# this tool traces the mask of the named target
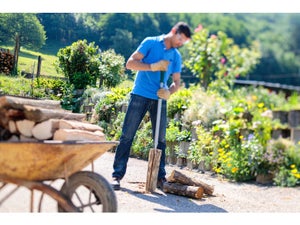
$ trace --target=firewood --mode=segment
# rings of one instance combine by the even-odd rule
[[[23,135],[27,137],[32,137],[32,128],[34,127],[35,123],[36,122],[32,121],[24,119],[25,120],[22,120],[16,121],[16,126],[18,131]]]
[[[177,194],[178,195],[185,196],[193,198],[198,199],[202,198],[203,196],[204,189],[202,187],[192,186],[182,184],[178,183],[165,182],[163,185],[163,191],[167,193]]]
[[[102,129],[100,126],[92,124],[85,122],[76,121],[72,120],[65,120],[63,119],[59,121],[59,128],[62,129],[77,129],[81,130],[96,131],[103,131],[103,127]]]
[[[204,189],[204,193],[208,195],[212,195],[214,190],[214,187],[203,182],[199,180],[197,180],[193,178],[189,177],[186,175],[176,170],[173,170],[171,174],[168,178],[168,182],[177,182],[185,185],[202,187]]]
[[[0,97],[0,109],[1,107],[8,108],[19,109],[23,110],[25,105],[34,106],[51,109],[61,109],[61,106],[59,101],[51,100],[43,100],[33,99],[22,97],[7,96],[4,96]]]
[[[32,136],[39,140],[45,140],[49,139],[53,137],[54,133],[58,128],[59,120],[57,119],[51,119],[44,121],[35,125],[32,130]]]
[[[149,152],[148,162],[148,166],[146,182],[145,190],[148,192],[151,192],[155,191],[157,185],[158,173],[160,161],[161,156],[162,152],[160,149],[156,149],[152,148]]]
[[[83,121],[83,119],[87,116],[84,114],[74,113],[64,110],[60,109],[62,110],[48,109],[35,107],[29,106],[24,106],[24,112],[26,119],[31,120],[37,122],[41,122],[50,119],[61,119],[74,120]]]
[[[53,140],[70,141],[84,140],[87,141],[105,141],[105,136],[102,132],[102,135],[96,134],[93,132],[83,130],[71,129],[59,129],[55,131],[53,138]]]
[[[8,124],[8,128],[11,133],[17,133],[17,129],[16,124],[14,120],[9,120]]]

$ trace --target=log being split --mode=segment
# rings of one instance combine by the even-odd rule
[[[204,189],[201,187],[192,186],[184,185],[179,183],[175,183],[165,182],[163,185],[163,191],[166,192],[173,194],[182,195],[180,196],[185,196],[198,199],[202,198],[203,196]]]
[[[158,172],[159,168],[160,160],[162,152],[160,149],[150,149],[149,153],[148,162],[148,166],[146,183],[145,190],[148,192],[152,192],[156,189],[158,176]]]
[[[204,191],[204,193],[208,195],[212,195],[214,190],[214,187],[207,184],[198,180],[191,178],[180,172],[176,170],[173,170],[171,174],[168,178],[168,181],[171,182],[177,182],[186,185],[191,186],[195,186],[202,187]]]

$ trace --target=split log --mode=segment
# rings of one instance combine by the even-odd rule
[[[17,129],[16,124],[14,120],[9,120],[8,125],[8,130],[11,131],[9,132],[13,134],[17,133]]]
[[[50,100],[44,100],[32,99],[23,97],[3,96],[1,97],[0,98],[0,108],[10,108],[19,109],[23,110],[24,105],[34,106],[51,109],[59,109],[61,108],[60,101]]]
[[[185,185],[178,183],[165,182],[163,185],[163,191],[166,192],[183,196],[191,197],[192,198],[199,199],[203,197],[203,194],[204,190],[202,187],[198,187],[194,186]]]
[[[70,141],[83,141],[81,140],[90,141],[105,141],[105,136],[102,132],[102,135],[96,134],[93,132],[83,130],[69,129],[60,129],[56,130],[53,136],[53,140]]]
[[[103,127],[102,129],[100,126],[84,122],[77,121],[71,120],[60,120],[59,123],[59,128],[62,129],[77,129],[81,130],[96,131],[103,131]]]
[[[57,119],[51,119],[44,121],[35,125],[32,130],[32,136],[39,140],[47,140],[53,137],[54,133],[59,127],[59,120]]]
[[[148,166],[146,182],[145,190],[148,192],[152,192],[156,189],[157,185],[158,173],[160,161],[161,156],[162,152],[160,149],[150,149],[149,153],[148,162]]]
[[[23,120],[16,121],[16,126],[19,133],[27,137],[32,137],[32,130],[35,124],[35,122],[34,121],[26,120],[27,119]]]
[[[61,119],[74,120],[83,121],[83,119],[87,116],[84,114],[74,113],[64,110],[60,109],[62,110],[49,109],[34,107],[30,106],[26,105],[28,106],[24,106],[24,110],[25,118],[36,122],[41,122],[50,119]]]
[[[208,195],[212,195],[214,190],[214,187],[203,182],[189,177],[182,173],[176,170],[173,170],[171,174],[168,178],[168,181],[171,182],[178,182],[185,185],[202,187],[204,189],[204,193]]]

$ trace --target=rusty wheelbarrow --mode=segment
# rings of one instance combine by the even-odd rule
[[[116,196],[109,182],[102,176],[94,171],[93,162],[104,153],[118,144],[118,142],[106,141],[56,141],[50,140],[41,142],[0,142],[0,191],[8,184],[13,184],[17,187],[0,200],[0,206],[20,187],[25,187],[31,190],[31,194],[30,211],[33,212],[34,204],[33,191],[37,190],[42,193],[38,205],[38,210],[40,213],[44,195],[45,193],[57,202],[57,208],[58,212],[117,212],[117,203]],[[59,179],[65,181],[60,189],[55,188],[48,183]],[[82,171],[82,169],[91,164],[92,166],[92,171]]]

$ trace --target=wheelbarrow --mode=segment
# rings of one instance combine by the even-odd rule
[[[4,196],[0,201],[0,207],[19,187],[27,187],[31,192],[30,212],[34,212],[34,190],[38,190],[42,193],[38,204],[38,212],[40,212],[45,193],[57,202],[57,208],[58,212],[117,212],[117,202],[115,193],[110,184],[103,176],[94,171],[93,162],[103,154],[118,144],[118,142],[108,141],[57,141],[51,140],[39,142],[0,142],[0,191],[4,189],[8,184],[14,184],[16,188]],[[63,184],[60,188],[56,188],[52,185],[55,180],[63,180]],[[92,171],[81,171],[89,165],[92,165]]]

